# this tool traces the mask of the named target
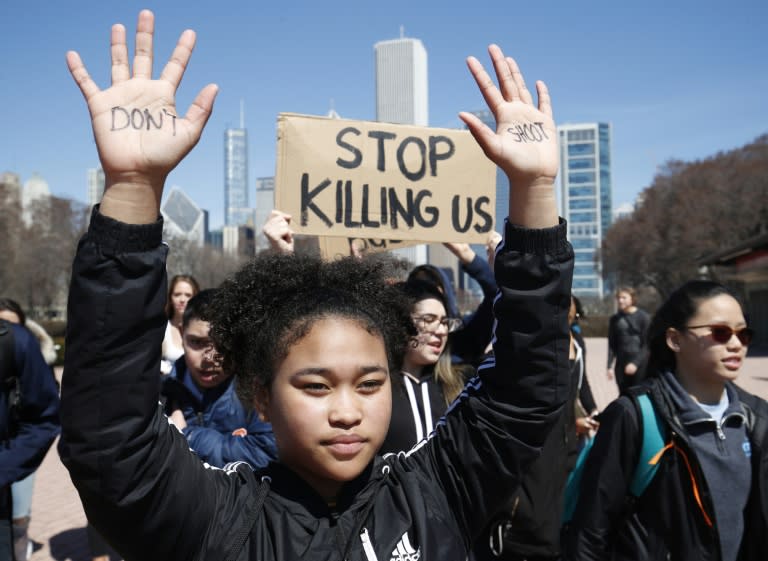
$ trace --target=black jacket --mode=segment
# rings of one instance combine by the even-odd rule
[[[662,419],[665,440],[673,445],[662,457],[657,473],[639,499],[628,496],[628,488],[637,463],[642,439],[637,408],[628,396],[623,396],[611,404],[600,417],[601,426],[585,466],[579,500],[567,535],[564,560],[640,559],[645,560],[720,560],[720,551],[717,524],[729,524],[716,519],[708,485],[690,441],[659,378],[650,378],[638,391],[648,391],[655,408]],[[744,513],[745,526],[740,558],[745,561],[764,560],[768,549],[768,403],[732,384],[744,409],[751,446],[752,484],[749,501]]]
[[[208,469],[190,452],[183,436],[170,426],[157,405],[160,351],[165,323],[163,305],[166,293],[165,246],[160,245],[162,222],[143,226],[126,226],[96,213],[77,251],[70,292],[70,311],[62,405],[63,430],[59,451],[79,492],[89,519],[127,560],[260,560],[391,559],[394,554],[429,560],[464,560],[471,541],[537,455],[566,398],[568,337],[567,316],[574,255],[565,237],[565,224],[546,230],[524,230],[507,226],[505,248],[497,256],[496,275],[499,286],[496,362],[485,364],[429,439],[409,453],[373,462],[359,477],[346,485],[333,511],[301,478],[277,463],[258,473],[242,464],[232,471]],[[269,491],[261,508],[254,507],[259,491]]]
[[[27,476],[36,470],[59,432],[59,392],[53,373],[41,354],[40,346],[32,333],[23,326],[0,320],[1,353],[0,364],[0,487],[4,487]],[[19,405],[16,410],[15,419],[11,418],[10,404],[12,387],[18,387]]]

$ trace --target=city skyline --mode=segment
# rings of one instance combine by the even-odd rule
[[[155,77],[159,74],[180,32],[189,26],[198,32],[198,45],[177,96],[179,111],[184,112],[202,85],[215,81],[222,89],[200,144],[168,178],[168,185],[179,185],[203,208],[210,210],[212,227],[224,224],[221,134],[237,122],[240,99],[248,108],[250,178],[274,176],[276,119],[281,110],[323,116],[332,107],[348,119],[375,120],[374,43],[398,37],[401,24],[407,37],[419,37],[429,53],[429,116],[431,126],[461,128],[457,112],[484,110],[484,103],[465,67],[465,56],[474,55],[487,65],[486,46],[493,41],[518,60],[531,87],[536,79],[544,79],[551,90],[556,123],[608,122],[613,130],[614,206],[633,201],[641,190],[650,185],[657,170],[670,159],[697,160],[747,144],[768,130],[768,104],[763,93],[768,83],[764,60],[768,7],[764,2],[736,0],[730,4],[685,0],[672,4],[652,0],[641,8],[602,0],[586,5],[555,3],[544,18],[537,7],[489,1],[468,9],[462,2],[442,2],[438,18],[432,6],[394,0],[386,5],[359,4],[339,6],[302,2],[239,6],[236,13],[226,7],[211,11],[194,2],[171,1],[156,5],[128,1],[115,5],[87,1],[76,11],[64,4],[8,1],[0,6],[0,45],[4,75],[13,77],[17,86],[6,88],[0,114],[4,132],[0,141],[0,172],[15,172],[25,182],[37,171],[48,183],[52,194],[85,202],[86,170],[99,166],[85,104],[65,68],[64,55],[69,48],[79,51],[96,83],[103,88],[109,81],[109,25],[120,21],[127,26],[131,52],[138,9],[149,6],[157,15]],[[42,29],[46,29],[44,41],[28,41]]]

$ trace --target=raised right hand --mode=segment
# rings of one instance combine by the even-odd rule
[[[294,242],[293,232],[290,226],[291,215],[275,209],[273,209],[262,228],[262,231],[269,243],[272,250],[278,253],[287,254],[293,254],[295,245]]]
[[[67,52],[67,64],[88,105],[95,139],[106,182],[101,212],[128,223],[146,223],[156,221],[165,178],[170,172],[196,144],[209,117],[218,88],[212,83],[201,90],[183,118],[176,115],[175,96],[195,44],[195,31],[187,30],[182,33],[172,54],[159,79],[152,80],[154,16],[149,10],[143,10],[138,17],[133,73],[129,67],[125,28],[119,24],[113,25],[111,36],[112,86],[101,91],[88,73],[77,52]]]

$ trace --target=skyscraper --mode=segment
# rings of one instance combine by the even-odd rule
[[[105,187],[105,176],[103,170],[100,168],[89,168],[87,171],[87,203],[90,207],[99,203],[103,195]]]
[[[573,283],[573,293],[578,296],[602,297],[609,289],[602,274],[602,265],[598,257],[602,240],[612,221],[611,134],[611,125],[602,123],[562,124],[558,129],[560,152],[560,174],[562,215],[568,222],[568,235],[575,252],[575,263]]]
[[[427,51],[419,39],[405,38],[401,27],[401,38],[383,41],[374,44],[376,89],[376,120],[382,122],[428,126],[428,88]],[[419,245],[396,250],[392,252],[416,265],[427,262],[427,245]]]
[[[179,186],[173,186],[161,208],[161,212],[164,218],[164,238],[180,238],[192,241],[199,246],[204,245],[207,235],[207,215]]]
[[[51,195],[47,181],[36,172],[24,183],[24,187],[21,193],[22,213],[22,217],[26,225],[30,226],[38,213],[42,213],[49,212],[51,208]]]
[[[376,74],[376,121],[423,126],[428,126],[428,87],[427,54],[425,47],[420,40],[402,37],[379,42],[374,45]]]
[[[256,207],[255,211],[256,249],[259,250],[267,248],[268,244],[266,238],[261,234],[261,230],[275,204],[274,177],[262,177],[256,179]]]
[[[243,110],[241,105],[240,128],[227,128],[224,133],[225,169],[225,225],[235,226],[240,225],[253,225],[253,209],[249,207],[248,196],[248,151],[247,132],[244,126]]]

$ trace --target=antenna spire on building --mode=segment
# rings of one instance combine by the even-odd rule
[[[243,129],[245,128],[244,123],[244,101],[242,98],[240,101],[240,128]]]
[[[404,38],[404,26],[402,25],[400,25],[400,37],[401,39]]]

